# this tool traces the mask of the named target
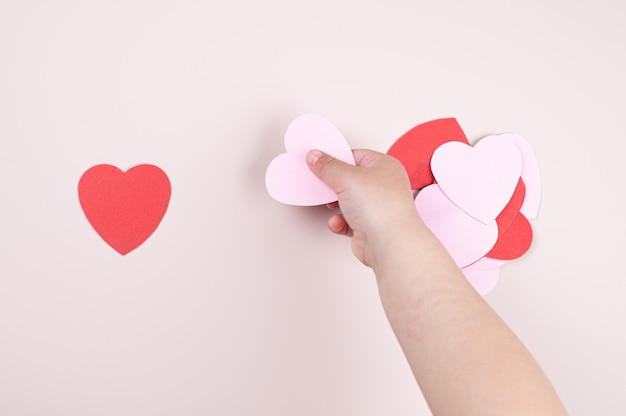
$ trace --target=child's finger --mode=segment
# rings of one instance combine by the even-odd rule
[[[353,235],[352,230],[349,226],[345,219],[343,215],[339,214],[329,216],[328,223],[328,227],[333,233],[350,237]]]

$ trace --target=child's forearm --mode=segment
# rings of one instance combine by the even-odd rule
[[[469,284],[435,237],[420,222],[378,243],[383,251],[375,268],[381,298],[386,314],[428,403],[434,414],[496,415],[558,415],[566,413],[551,385],[531,355],[507,326]]]

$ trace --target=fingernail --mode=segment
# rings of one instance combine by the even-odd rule
[[[312,150],[308,152],[306,156],[306,160],[309,165],[314,165],[322,155],[322,152],[318,150]]]

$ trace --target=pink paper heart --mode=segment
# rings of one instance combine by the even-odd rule
[[[286,152],[274,158],[267,168],[265,179],[267,191],[275,200],[285,204],[301,206],[312,206],[326,204],[337,200],[337,195],[331,188],[312,173],[306,163],[305,158],[308,151],[314,149],[320,150],[338,159],[355,166],[355,161],[350,147],[346,140],[339,130],[327,120],[319,115],[310,114],[301,116],[292,121],[286,131],[284,140]]]
[[[460,268],[464,267],[477,261],[490,251],[498,239],[498,229],[495,221],[490,224],[485,224],[477,220],[462,210],[445,195],[438,184],[433,184],[422,189],[416,197],[415,202],[416,207],[422,219],[427,226],[440,241]]]
[[[482,139],[473,147],[460,142],[448,142],[436,149],[431,160],[431,168],[437,182],[447,197],[468,214],[485,224],[493,223],[498,215],[508,203],[515,189],[521,174],[522,166],[520,151],[514,143],[508,140],[503,140],[497,136],[489,136]]]
[[[537,217],[540,205],[541,194],[540,173],[538,161],[530,145],[522,136],[516,134],[508,133],[499,135],[500,138],[511,141],[517,146],[522,158],[522,164],[521,177],[524,182],[526,189],[524,200],[520,212],[528,219],[534,219]]]
[[[480,295],[483,296],[492,291],[497,283],[499,278],[500,270],[499,268],[474,268],[470,266],[462,269],[461,270],[469,282]]]

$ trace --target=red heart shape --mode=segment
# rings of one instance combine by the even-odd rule
[[[166,212],[169,203],[171,192],[171,186],[167,175],[158,167],[146,164],[136,166],[125,172],[112,165],[102,164],[91,167],[81,176],[78,186],[78,193],[81,206],[88,220],[101,238],[120,254],[124,255],[141,245],[157,228]]]
[[[412,189],[421,189],[434,183],[434,177],[432,173],[430,164],[433,153],[438,147],[447,142],[453,141],[457,141],[470,145],[463,131],[455,118],[433,120],[414,127],[403,135],[391,146],[387,153],[392,156],[396,157],[404,166],[409,176]]]
[[[485,256],[493,259],[506,260],[513,260],[518,258],[527,252],[531,245],[533,238],[533,232],[530,223],[522,213],[518,213],[513,220],[508,228],[503,234],[499,236],[497,241],[493,248]]]

